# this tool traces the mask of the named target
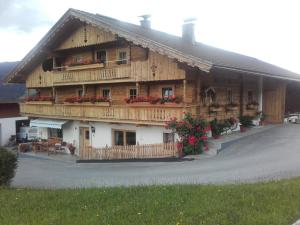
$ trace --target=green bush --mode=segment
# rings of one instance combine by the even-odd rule
[[[5,185],[9,185],[11,181],[15,174],[15,171],[17,167],[17,156],[13,153],[5,149],[0,147],[0,186]]]
[[[254,127],[253,121],[252,123],[253,117],[249,116],[242,116],[239,118],[241,126],[248,128],[252,127],[253,125]]]

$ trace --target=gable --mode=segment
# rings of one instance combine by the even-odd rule
[[[85,25],[83,24],[64,40],[56,49],[56,50],[60,50],[78,47],[83,47],[85,46],[99,44],[116,40],[115,35],[110,32],[105,31],[104,29],[100,29],[96,27],[89,25]]]

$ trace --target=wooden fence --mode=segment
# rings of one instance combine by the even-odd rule
[[[140,145],[116,146],[99,148],[87,147],[82,151],[80,153],[80,160],[102,160],[125,159],[139,159],[160,158],[175,157],[179,157],[180,155],[179,151],[178,151],[175,143],[164,143],[160,144],[150,144]]]

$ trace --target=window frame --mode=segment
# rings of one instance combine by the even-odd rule
[[[138,96],[138,92],[137,87],[129,87],[128,90],[128,98],[130,99],[134,99]],[[132,96],[131,94],[131,90],[135,90],[135,96]]]
[[[175,91],[173,86],[163,86],[165,87],[161,87],[161,97],[164,98],[169,98],[175,95]],[[171,89],[172,93],[172,95],[168,94],[168,96],[165,96],[164,93],[164,89]]]
[[[116,61],[117,65],[121,65],[128,64],[130,60],[129,51],[129,49],[127,48],[119,48],[121,49],[117,49],[116,56],[117,61],[116,59]],[[121,59],[120,55],[121,53],[125,53],[125,57],[126,55],[125,59]]]
[[[135,133],[135,145],[137,145],[137,139],[136,130],[132,130],[116,129],[112,129],[112,146],[126,146],[127,144],[127,135],[125,134],[130,133]],[[122,132],[123,136],[123,145],[116,145],[115,134],[115,132]]]
[[[175,143],[175,134],[173,133],[163,132],[163,143],[166,144],[171,143]],[[165,135],[172,135],[171,139],[173,140],[169,141],[168,142],[169,138],[170,137],[165,137]]]
[[[101,91],[100,93],[102,97],[106,97],[104,95],[104,91],[109,91],[109,96],[105,98],[110,99],[111,99],[111,88],[101,88],[100,92]]]
[[[97,63],[98,61],[99,60],[99,64],[100,63],[106,64],[108,60],[108,55],[107,50],[103,49],[99,49],[95,51],[95,58]],[[102,61],[99,59],[98,58],[98,53],[100,53],[101,52],[105,52],[105,61]]]

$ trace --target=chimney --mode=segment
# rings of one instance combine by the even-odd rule
[[[140,20],[140,23],[142,27],[147,29],[151,29],[151,22],[152,21],[148,20],[151,16],[152,15],[142,15],[138,17],[144,18],[142,19],[144,20]]]
[[[188,18],[190,19],[185,19],[182,28],[182,38],[186,43],[193,44],[195,43],[195,36],[194,27],[194,23],[196,20],[196,18]]]

